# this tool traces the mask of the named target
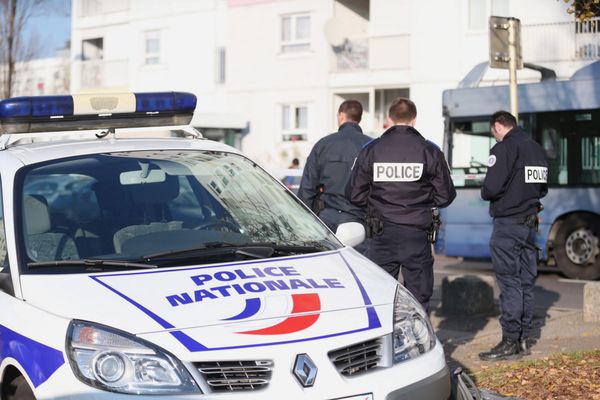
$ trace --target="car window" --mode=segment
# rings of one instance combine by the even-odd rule
[[[328,248],[337,248],[340,244],[324,225],[274,179],[245,157],[236,154],[198,151],[139,151],[66,158],[24,168],[18,174],[16,190],[21,219],[20,253],[31,262],[38,262],[87,258],[113,258],[134,261],[145,255],[167,251],[175,251],[217,242],[232,243],[269,243],[281,245],[303,245],[317,242]],[[51,193],[46,189],[51,183],[56,189]]]

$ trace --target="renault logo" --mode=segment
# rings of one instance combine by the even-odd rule
[[[305,387],[309,387],[313,386],[315,381],[318,369],[314,363],[311,359],[307,354],[297,354],[295,362],[293,372],[295,376],[301,384]]]

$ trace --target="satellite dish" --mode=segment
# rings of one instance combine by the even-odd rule
[[[341,20],[334,17],[331,17],[325,24],[324,32],[326,39],[330,45],[335,46],[339,46],[347,40],[347,36],[343,34],[344,28],[343,24]]]

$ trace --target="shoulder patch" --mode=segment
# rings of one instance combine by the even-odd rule
[[[361,148],[362,149],[366,148],[367,147],[372,144],[378,140],[378,138],[374,138],[364,144]]]
[[[441,151],[440,145],[439,147],[435,142],[428,140],[426,140],[427,143],[434,146],[436,148]]]
[[[496,156],[492,154],[489,158],[488,161],[488,167],[493,167],[495,165],[496,161]]]

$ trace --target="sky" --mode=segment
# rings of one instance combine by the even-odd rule
[[[40,53],[36,55],[36,58],[45,58],[55,56],[56,50],[64,47],[66,41],[70,39],[71,23],[70,10],[71,0],[48,0],[48,9],[32,17],[27,25],[27,31],[30,35],[34,31],[37,36],[41,38],[43,45]]]

